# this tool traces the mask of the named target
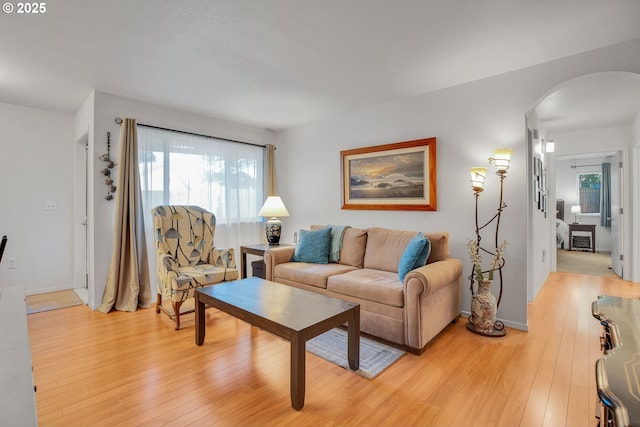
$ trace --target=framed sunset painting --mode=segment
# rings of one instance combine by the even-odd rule
[[[435,211],[437,198],[436,189],[436,138],[430,138],[362,148],[341,151],[341,163],[343,187],[343,209],[378,210],[410,210]]]

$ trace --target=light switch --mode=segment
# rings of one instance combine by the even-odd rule
[[[47,201],[45,204],[45,210],[50,211],[54,211],[57,209],[55,201]]]

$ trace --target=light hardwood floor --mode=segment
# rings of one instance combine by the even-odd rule
[[[208,310],[206,344],[198,348],[194,342],[193,315],[185,316],[182,330],[175,332],[169,319],[149,308],[132,313],[113,312],[107,315],[80,306],[29,315],[28,321],[33,359],[38,415],[40,426],[284,426],[376,426],[595,426],[596,395],[593,363],[601,356],[599,346],[600,324],[591,316],[591,302],[600,294],[640,298],[640,285],[614,278],[553,272],[529,310],[529,332],[509,329],[505,338],[485,338],[466,331],[463,317],[433,340],[422,356],[407,354],[371,382],[307,352],[306,406],[298,413],[289,406],[289,343],[216,311]]]

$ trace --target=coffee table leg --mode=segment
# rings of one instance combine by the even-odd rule
[[[205,336],[205,304],[200,301],[199,294],[197,291],[195,294],[195,336],[196,344],[199,346],[203,345]]]
[[[294,334],[291,340],[291,360],[290,383],[291,406],[296,410],[300,410],[304,407],[305,391],[305,341],[300,338],[298,334]]]
[[[360,327],[359,323],[360,317],[360,307],[356,306],[354,309],[354,318],[348,322],[348,360],[350,369],[355,371],[359,369],[359,365],[360,341],[359,342],[360,334]]]

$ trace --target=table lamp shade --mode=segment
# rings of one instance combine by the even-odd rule
[[[265,231],[267,240],[270,245],[275,245],[279,244],[281,233],[281,222],[278,217],[290,216],[285,206],[280,197],[276,196],[269,196],[258,213],[258,216],[270,218],[265,222]]]
[[[571,208],[571,213],[574,213],[574,224],[577,224],[577,215],[580,214],[581,214],[581,209],[580,205],[572,205]]]

